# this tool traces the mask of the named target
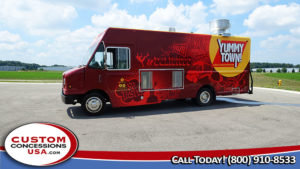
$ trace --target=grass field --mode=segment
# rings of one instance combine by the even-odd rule
[[[280,79],[288,79],[293,80],[300,81],[300,73],[265,73],[264,75],[266,76],[275,78]]]
[[[62,72],[60,71],[0,71],[0,79],[1,81],[8,80],[61,80],[62,78]]]
[[[275,88],[282,89],[291,90],[300,91],[300,73],[252,73],[254,81],[254,86],[259,87]],[[282,80],[282,84],[279,88],[278,84],[278,80]]]

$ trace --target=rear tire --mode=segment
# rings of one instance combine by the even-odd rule
[[[94,115],[98,115],[102,113],[104,111],[106,104],[105,98],[100,94],[96,93],[90,93],[92,94],[87,94],[83,99],[83,100],[81,104],[82,109],[89,115],[93,116]]]
[[[207,106],[212,104],[214,100],[215,97],[213,91],[211,89],[207,88],[203,88],[199,90],[195,99],[194,100],[198,106]]]

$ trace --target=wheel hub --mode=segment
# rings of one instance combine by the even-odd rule
[[[86,102],[86,108],[88,111],[94,113],[92,112],[97,112],[101,109],[103,104],[102,103],[101,99],[97,97],[93,97],[89,98]]]
[[[200,95],[200,101],[203,103],[208,103],[210,99],[210,93],[206,91],[203,91]]]

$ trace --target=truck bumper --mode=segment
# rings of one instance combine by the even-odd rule
[[[61,98],[64,103],[67,104],[76,104],[76,100],[77,101],[75,97],[71,95],[64,95],[62,91],[61,96]]]

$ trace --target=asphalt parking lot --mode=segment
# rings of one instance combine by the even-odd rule
[[[9,131],[23,124],[31,122],[51,122],[63,125],[72,130],[77,136],[79,140],[79,150],[128,151],[173,151],[196,150],[235,149],[296,145],[300,145],[300,94],[260,88],[255,88],[253,95],[244,94],[226,97],[218,97],[216,102],[213,106],[205,107],[197,107],[190,101],[170,101],[155,105],[123,108],[115,108],[108,107],[105,114],[100,116],[88,116],[80,110],[80,105],[67,105],[63,104],[60,98],[61,84],[0,83],[0,142],[2,147],[5,138]]]

